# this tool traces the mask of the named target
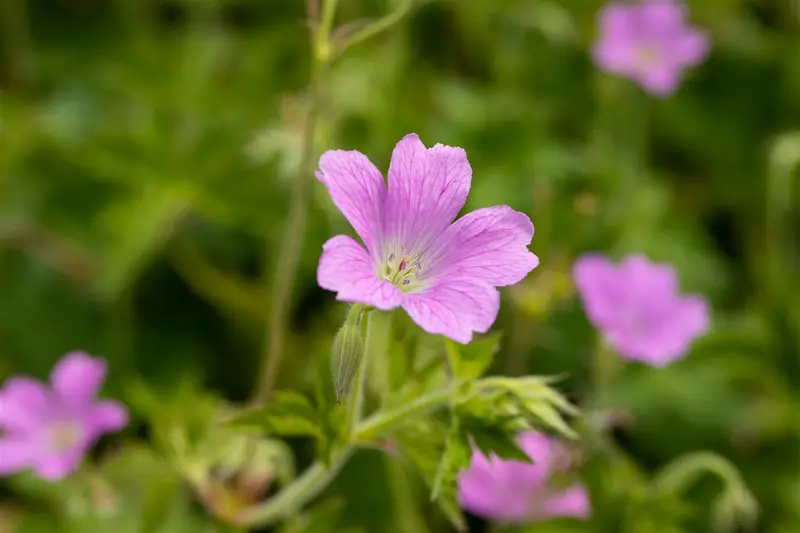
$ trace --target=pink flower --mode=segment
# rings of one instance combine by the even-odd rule
[[[580,258],[574,265],[574,278],[589,319],[603,334],[612,347],[625,358],[658,366],[662,366],[685,355],[693,339],[705,333],[709,327],[709,312],[707,302],[699,295],[680,295],[676,271],[671,266],[654,263],[642,255],[627,256],[618,266],[603,256],[589,254]]]
[[[587,518],[591,515],[591,505],[588,493],[582,485],[574,484],[562,489],[556,488],[551,480],[551,475],[563,473],[570,465],[563,448],[558,441],[534,432],[525,432],[518,437],[518,445],[533,460],[534,464],[511,460],[503,460],[493,456],[487,459],[479,450],[474,450],[470,468],[459,475],[459,502],[465,509],[484,518],[509,523],[526,523],[560,517]]]
[[[598,22],[600,35],[593,48],[594,60],[599,67],[607,71],[633,80],[650,93],[659,96],[665,96],[674,92],[679,85],[683,68],[701,63],[708,56],[709,38],[703,30],[686,24],[686,9],[683,3],[677,0],[643,0],[639,2],[611,2],[601,9]]]
[[[414,321],[428,333],[444,335],[460,343],[469,343],[474,332],[485,333],[497,318],[500,300],[496,287],[517,283],[539,264],[538,258],[527,249],[535,231],[528,216],[505,206],[478,209],[452,223],[466,201],[471,182],[471,168],[463,149],[438,144],[427,150],[416,134],[409,134],[398,143],[393,152],[388,173],[388,190],[380,171],[362,154],[356,151],[328,151],[322,155],[317,178],[326,185],[334,203],[352,225],[365,246],[345,235],[335,236],[324,244],[317,275],[320,287],[336,292],[338,300],[367,304],[384,311],[402,306]]]
[[[10,378],[0,391],[0,475],[7,475],[30,468],[41,478],[53,481],[60,480],[76,469],[83,457],[102,434],[122,429],[127,423],[127,410],[115,401],[97,401],[96,397],[104,380],[106,369],[105,363],[82,352],[71,352],[64,356],[54,368],[50,377],[51,390],[37,380],[21,376]]]

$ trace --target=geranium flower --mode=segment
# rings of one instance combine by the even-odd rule
[[[596,254],[589,254],[580,258],[575,264],[573,270],[575,282],[587,315],[592,324],[601,331],[607,341],[622,357],[656,366],[662,366],[685,355],[693,339],[705,333],[709,327],[709,311],[707,301],[699,295],[684,295],[679,292],[677,274],[674,268],[668,265],[654,263],[642,255],[631,255],[625,258],[617,265],[607,258]]]
[[[459,474],[459,502],[465,509],[482,518],[509,523],[527,523],[562,517],[585,519],[591,515],[591,505],[588,493],[583,485],[575,483],[559,489],[553,481],[553,475],[566,473],[570,466],[568,457],[560,441],[534,432],[525,432],[518,437],[518,445],[532,459],[533,463],[511,460],[504,460],[492,455],[489,459],[475,448],[469,469]]]
[[[384,311],[401,306],[420,327],[430,333],[443,335],[461,343],[469,343],[474,332],[485,333],[495,321],[501,300],[496,287],[517,283],[538,265],[539,259],[527,249],[535,232],[529,217],[506,206],[478,209],[453,222],[466,200],[471,185],[471,169],[464,149],[438,144],[427,150],[416,134],[409,134],[398,143],[393,152],[388,173],[388,188],[379,170],[361,152],[334,150],[322,154],[316,176],[327,188],[334,203],[351,224],[364,245],[348,236],[335,236],[324,244],[317,275],[320,287],[336,292],[338,300],[367,304]]]
[[[120,430],[128,423],[127,411],[122,405],[114,401],[95,399],[105,378],[106,368],[105,363],[82,352],[71,352],[64,356],[54,368],[50,377],[50,390],[45,384],[28,377],[20,376],[9,378],[0,391],[0,476],[30,469],[41,478],[53,481],[60,480],[76,469],[84,456],[103,434]]]
[[[699,64],[707,57],[709,49],[709,38],[704,30],[687,24],[686,8],[683,2],[675,0],[644,0],[640,2],[611,2],[602,8],[598,17],[599,35],[593,49],[594,62],[603,70],[631,79],[647,91],[657,96],[665,96],[674,92],[680,83],[682,72],[685,68]]]

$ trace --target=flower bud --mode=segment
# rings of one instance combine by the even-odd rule
[[[348,320],[338,332],[333,342],[331,353],[331,366],[337,403],[341,403],[342,399],[349,389],[359,367],[364,351],[360,325],[360,320]]]

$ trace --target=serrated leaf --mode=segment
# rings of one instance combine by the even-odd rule
[[[436,500],[445,485],[457,475],[459,468],[465,467],[461,464],[461,442],[462,436],[459,421],[454,419],[448,432],[442,456],[438,463],[436,473],[434,477],[433,482],[431,498]]]
[[[459,473],[469,467],[471,459],[471,448],[467,435],[463,432],[459,419],[454,417],[449,431],[442,456],[433,481],[432,494],[432,499],[439,503],[448,518],[457,528],[461,529],[465,528],[464,516],[459,512],[457,516],[449,512],[456,503],[457,485],[457,477]]]
[[[538,418],[548,426],[563,435],[577,439],[577,434],[566,423],[558,411],[550,404],[543,401],[530,401],[523,405],[524,409],[534,416]]]
[[[461,418],[463,430],[468,434],[474,444],[480,449],[484,456],[489,457],[493,454],[502,459],[532,462],[529,456],[519,448],[516,439],[516,431],[500,424],[476,417]]]
[[[232,419],[229,423],[236,426],[255,427],[267,434],[285,436],[309,436],[318,437],[322,435],[322,429],[317,411],[308,398],[294,391],[280,391],[265,405],[241,414]]]
[[[432,491],[437,482],[440,466],[447,440],[447,428],[441,423],[427,418],[409,426],[396,436],[401,455],[405,459],[411,460],[425,482]],[[460,531],[465,530],[466,524],[463,514],[457,501],[455,491],[446,492],[440,489],[434,501],[450,523]]]
[[[456,377],[463,380],[471,380],[482,376],[491,364],[493,358],[500,346],[501,334],[497,333],[476,340],[467,345],[460,345],[448,339],[446,341],[446,350],[451,367]]]

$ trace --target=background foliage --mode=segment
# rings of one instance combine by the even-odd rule
[[[685,359],[661,371],[628,364],[605,400],[620,411],[614,436],[631,457],[629,465],[586,469],[597,513],[590,523],[555,522],[531,528],[531,532],[616,531],[614,521],[636,489],[630,469],[646,474],[685,452],[708,449],[723,453],[739,467],[762,507],[759,531],[782,533],[800,532],[800,308],[797,165],[800,160],[800,15],[792,2],[713,0],[690,2],[693,21],[712,32],[711,59],[691,72],[677,95],[660,101],[595,69],[587,52],[593,37],[597,0],[425,0],[391,30],[349,49],[333,66],[321,88],[322,116],[317,148],[360,149],[385,171],[394,142],[413,130],[429,145],[439,142],[466,148],[475,174],[468,209],[504,203],[530,214],[537,230],[532,249],[543,262],[523,284],[507,290],[497,329],[505,334],[491,371],[500,374],[568,374],[561,388],[575,399],[585,390],[594,335],[575,299],[570,277],[570,262],[583,251],[640,252],[677,266],[685,289],[706,294],[714,305],[714,329]],[[111,370],[107,393],[129,403],[136,423],[105,446],[112,451],[124,440],[156,440],[172,418],[204,420],[200,386],[233,401],[245,401],[256,383],[274,267],[280,256],[290,188],[300,157],[311,56],[303,1],[295,0],[4,0],[0,6],[0,378],[20,371],[43,377],[61,354],[76,347],[107,357]],[[287,526],[287,531],[447,532],[417,476],[379,451],[357,453],[316,509],[317,526]],[[326,356],[345,309],[315,285],[315,271],[321,245],[329,236],[350,230],[316,182],[297,280],[279,389],[310,390],[317,358]],[[138,510],[168,518],[164,531],[203,531],[210,522],[170,469],[143,448],[114,458],[126,492],[105,495],[123,503],[138,531],[149,531]],[[0,531],[50,531],[53,505],[75,494],[23,478],[4,484],[0,496]],[[698,515],[675,526],[681,508],[649,509],[651,531],[708,531],[707,509],[718,487],[711,480],[691,490]],[[388,0],[341,0],[337,21],[347,22],[387,12]],[[312,447],[303,439],[291,442],[299,470],[308,462]],[[291,455],[276,442],[270,459],[286,468]]]

